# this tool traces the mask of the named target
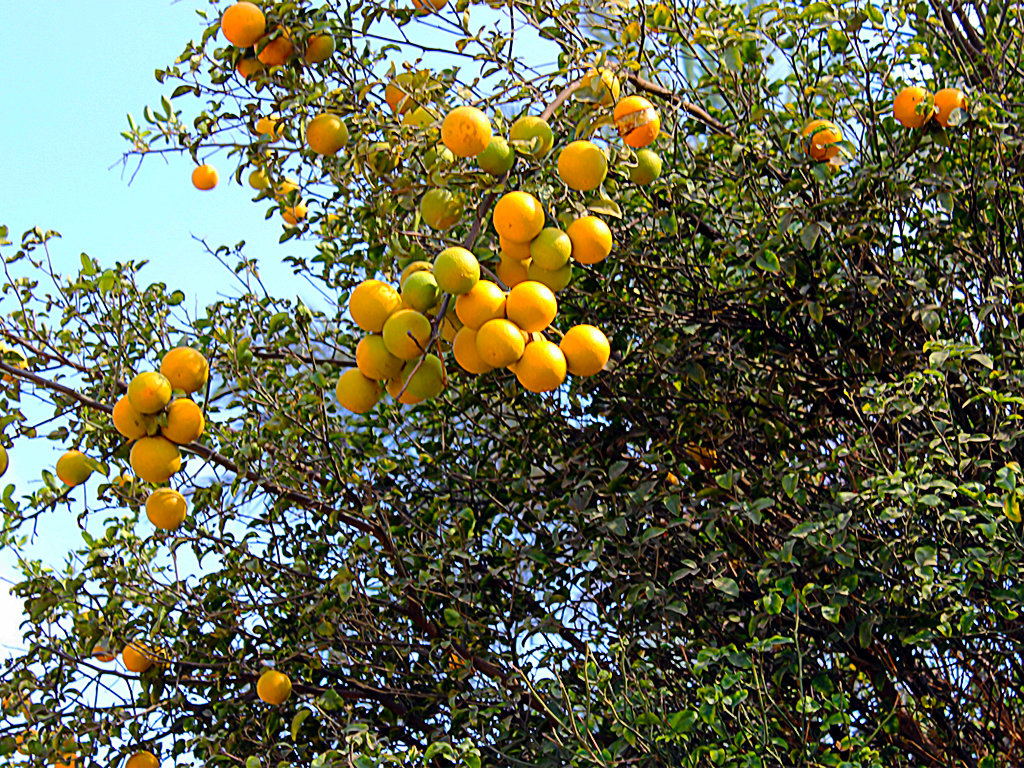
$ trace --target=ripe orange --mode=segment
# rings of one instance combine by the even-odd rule
[[[167,424],[161,427],[161,434],[168,439],[180,445],[186,445],[196,440],[203,434],[205,427],[205,418],[201,408],[192,400],[188,398],[179,398],[172,401],[167,407]]]
[[[150,483],[164,483],[181,468],[182,459],[177,445],[162,436],[142,437],[133,444],[129,458],[131,466],[137,476]]]
[[[308,123],[306,129],[306,141],[311,150],[321,155],[335,155],[349,140],[349,132],[346,125],[339,116],[323,112]]]
[[[945,128],[950,127],[949,120],[952,113],[955,109],[967,110],[967,100],[963,92],[958,89],[952,88],[938,90],[934,96],[934,103],[936,110],[935,116],[938,122]]]
[[[480,267],[479,262],[473,253],[466,249],[458,246],[454,246],[446,249],[437,255],[434,261],[433,268],[434,277],[440,289],[444,292],[456,295],[461,295],[471,290],[480,277]]]
[[[442,142],[456,157],[475,157],[486,149],[491,139],[492,129],[490,121],[481,110],[468,106],[460,106],[451,110],[444,118],[441,129]]]
[[[298,222],[304,219],[307,214],[307,207],[305,203],[300,202],[293,206],[286,206],[282,212],[282,217],[287,224],[291,226],[297,226]]]
[[[362,330],[372,333],[380,333],[388,317],[401,307],[401,298],[397,290],[389,284],[373,279],[368,279],[361,282],[353,291],[349,299],[348,309],[353,320]]]
[[[389,83],[385,87],[384,98],[394,114],[401,115],[415,109],[417,105],[413,99],[407,98],[408,91],[415,77],[415,73],[409,72],[404,72],[399,74]]]
[[[454,357],[459,366],[469,373],[474,374],[482,374],[492,370],[492,366],[485,362],[481,356],[477,346],[477,330],[463,326],[457,333],[452,345]]]
[[[145,672],[153,665],[157,658],[153,651],[144,644],[137,641],[132,641],[122,650],[122,660],[126,668],[130,671],[140,674]]]
[[[476,344],[478,353],[483,362],[494,368],[507,367],[519,360],[525,350],[525,341],[523,333],[518,326],[506,319],[499,318],[488,321],[476,333]]]
[[[444,8],[447,3],[447,0],[413,0],[413,4],[418,10],[439,11]]]
[[[487,321],[499,317],[504,317],[506,298],[504,291],[494,282],[482,279],[477,281],[471,290],[464,294],[458,296],[455,303],[455,310],[458,317],[465,327],[477,330]]]
[[[505,309],[507,317],[521,329],[528,332],[540,332],[547,328],[553,320],[557,312],[557,302],[553,292],[545,285],[536,281],[527,280],[511,288],[507,297]]]
[[[918,111],[919,105],[926,101],[929,95],[925,89],[918,86],[908,86],[901,90],[894,100],[893,110],[894,116],[904,127],[914,129],[922,127],[930,118],[931,114],[925,106]]]
[[[93,648],[91,656],[97,661],[101,663],[108,663],[114,661],[116,657],[116,655],[108,649],[101,645],[97,645]]]
[[[413,396],[407,389],[403,392],[409,372],[403,367],[402,373],[388,382],[386,390],[389,395],[403,404],[410,405],[414,405],[423,401]]]
[[[592,142],[584,140],[578,140],[570,143],[561,150],[558,159],[558,173],[563,182],[572,189],[578,191],[590,191],[600,186],[607,174],[607,160],[604,154],[598,146]]]
[[[262,37],[257,46],[258,51],[257,56],[260,61],[268,67],[285,65],[294,53],[294,46],[291,40],[289,30],[278,24],[275,30],[281,34],[271,40],[269,35]]]
[[[259,7],[250,2],[237,2],[225,10],[221,18],[220,26],[222,32],[227,40],[237,47],[244,48],[254,45],[265,32],[266,28],[265,17]]]
[[[70,487],[76,486],[86,481],[93,471],[86,461],[86,457],[81,451],[73,450],[67,452],[60,457],[56,464],[56,474],[60,480]]]
[[[136,375],[128,385],[127,396],[132,406],[138,413],[146,415],[158,413],[169,403],[172,393],[172,384],[163,374],[153,371],[146,371]]]
[[[244,80],[251,80],[264,70],[264,65],[255,57],[241,58],[236,65],[236,71]]]
[[[593,376],[602,370],[610,357],[610,344],[604,333],[594,326],[584,324],[571,327],[564,335],[559,345],[566,359],[568,372],[577,376]]]
[[[188,394],[204,388],[209,376],[209,367],[208,362],[202,354],[191,347],[181,346],[168,351],[161,360],[160,373],[168,379],[174,389],[182,390]]]
[[[268,136],[271,143],[281,138],[285,127],[284,123],[279,115],[261,116],[255,124],[255,132],[260,136]]]
[[[522,261],[502,256],[495,270],[498,279],[508,287],[512,287],[528,279],[528,269],[531,263],[529,259]]]
[[[839,128],[832,122],[821,119],[816,119],[808,123],[804,128],[802,134],[804,141],[804,149],[811,158],[817,161],[827,161],[838,155],[840,148],[834,144],[842,140],[842,135]]]
[[[545,392],[557,389],[565,380],[567,371],[566,360],[558,345],[544,339],[539,339],[527,344],[522,356],[515,366],[515,373],[518,380],[523,387],[532,392]]]
[[[9,465],[9,459],[7,451],[1,444],[0,447],[0,478],[6,473]]]
[[[262,701],[274,705],[280,705],[289,697],[292,691],[292,685],[290,679],[284,674],[275,670],[265,670],[257,681],[257,694]]]
[[[523,242],[517,242],[509,239],[503,236],[499,235],[499,241],[501,256],[518,261],[525,261],[531,259],[532,255],[531,250],[531,241]]]
[[[202,164],[193,170],[191,178],[193,184],[197,189],[206,191],[214,188],[217,184],[219,180],[219,175],[215,167],[209,164]]]
[[[131,440],[137,439],[144,436],[148,433],[148,419],[142,414],[133,408],[127,396],[122,396],[114,405],[112,413],[112,420],[116,430],[123,436]]]
[[[361,339],[356,348],[355,358],[358,369],[366,378],[377,381],[392,379],[400,373],[403,367],[403,361],[389,352],[384,344],[382,336],[378,335],[370,335]]]
[[[413,309],[400,309],[389,317],[383,326],[382,335],[385,346],[390,353],[403,360],[409,360],[422,355],[427,351],[427,346],[432,332],[431,323],[425,315]]]
[[[545,216],[543,208],[539,200],[530,193],[519,191],[512,191],[502,196],[495,205],[492,214],[492,222],[499,235],[509,240],[521,243],[529,242],[540,233],[544,226]]]
[[[356,414],[366,413],[377,403],[383,392],[379,384],[375,381],[366,377],[357,368],[347,370],[339,379],[335,391],[336,398],[342,407]]]
[[[581,264],[595,264],[601,262],[610,254],[613,243],[610,229],[605,222],[598,217],[587,215],[574,220],[569,226],[566,231],[572,243],[572,258]]]
[[[335,40],[333,36],[327,33],[319,33],[311,35],[307,41],[303,59],[309,65],[315,65],[320,64],[326,61],[334,54],[336,46]]]
[[[660,117],[650,101],[644,98],[636,95],[623,98],[616,104],[613,115],[615,125],[618,132],[628,146],[635,148],[646,147],[656,139],[660,130]]]
[[[126,763],[124,768],[159,768],[159,761],[153,753],[143,750],[132,755]]]
[[[151,523],[158,528],[165,530],[175,530],[181,525],[187,515],[187,504],[183,495],[178,491],[168,488],[161,488],[152,492],[145,503],[147,516]]]

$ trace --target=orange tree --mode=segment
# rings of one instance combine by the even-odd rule
[[[242,247],[221,250],[245,288],[194,316],[182,310],[185,286],[148,285],[139,264],[102,265],[86,256],[77,276],[46,282],[48,233],[32,231],[6,254],[2,419],[6,447],[16,452],[36,435],[86,455],[88,505],[49,474],[33,494],[4,493],[3,545],[15,548],[69,502],[83,541],[60,574],[24,560],[25,650],[4,666],[0,754],[44,764],[108,765],[135,754],[135,765],[1001,766],[1022,762],[1020,454],[1022,255],[1020,7],[1008,2],[639,3],[323,3],[267,1],[261,7],[209,5],[201,37],[158,76],[168,96],[125,134],[137,155],[174,154],[199,186],[248,182],[284,234],[314,243],[314,255],[285,257],[323,296],[314,306],[277,295]],[[157,485],[121,476],[133,449],[110,419],[129,382],[184,344],[209,360],[210,379],[193,394],[207,422],[169,483],[187,502],[165,492],[141,515]],[[560,335],[583,323],[604,331],[611,357],[586,377]],[[592,214],[607,224],[615,245],[537,233],[535,203],[548,230]],[[547,294],[537,289],[518,307],[503,290],[523,281],[556,287],[557,316],[546,331]],[[166,430],[168,409],[140,416],[139,442]],[[356,350],[406,303],[401,326]],[[475,268],[498,287],[471,294]],[[512,369],[470,374],[508,357]]]

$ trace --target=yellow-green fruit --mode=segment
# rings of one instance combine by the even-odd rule
[[[270,181],[265,171],[261,169],[258,169],[251,172],[248,177],[248,184],[254,189],[261,191],[270,188]]]
[[[564,382],[567,373],[566,360],[562,352],[557,345],[544,339],[540,339],[527,344],[522,356],[515,366],[515,373],[520,384],[530,391],[539,393],[555,390]]]
[[[348,307],[353,320],[362,330],[372,333],[380,333],[386,320],[390,315],[401,307],[401,298],[397,290],[392,286],[376,279],[368,279],[361,282],[353,291],[350,297]]]
[[[389,352],[384,344],[382,336],[372,335],[363,338],[357,345],[355,357],[358,369],[366,378],[377,381],[392,379],[400,373],[403,367],[403,361]]]
[[[413,396],[407,391],[403,391],[407,372],[403,367],[403,373],[389,381],[386,389],[388,394],[403,404],[410,405],[414,405],[423,401]]]
[[[257,695],[263,702],[273,705],[280,705],[289,697],[292,691],[292,685],[290,679],[282,673],[275,670],[268,670],[263,672],[257,682]]]
[[[435,230],[444,231],[451,228],[461,219],[464,209],[464,203],[462,197],[444,188],[436,188],[427,191],[421,199],[419,208],[421,216],[426,224]]]
[[[438,285],[443,292],[458,295],[468,292],[480,278],[480,267],[477,258],[468,250],[457,245],[443,250],[435,259],[433,267],[433,273]]]
[[[432,271],[421,270],[409,275],[402,284],[402,298],[405,305],[420,312],[426,312],[436,305],[442,295]]]
[[[510,321],[505,319],[492,319],[483,325],[476,333],[476,344],[478,353],[484,362],[494,368],[502,368],[513,364],[521,358],[525,348],[525,341],[524,336],[520,328]]]
[[[610,70],[603,68],[599,69],[590,69],[583,78],[583,86],[575,91],[573,95],[576,100],[587,102],[596,105],[612,107],[619,98],[620,92],[620,82]]]
[[[590,191],[596,189],[605,179],[607,172],[607,160],[604,154],[598,146],[592,142],[584,140],[578,140],[570,143],[560,151],[558,161],[558,170],[560,178],[572,189],[579,191]]]
[[[396,169],[400,163],[400,150],[392,147],[387,142],[376,142],[370,146],[367,152],[366,159],[366,165],[375,175],[382,175],[390,173]]]
[[[404,114],[401,123],[404,126],[418,128],[423,128],[435,122],[439,117],[426,107],[420,106]]]
[[[431,325],[429,319],[422,313],[413,309],[403,309],[394,313],[385,323],[382,331],[384,344],[390,353],[403,360],[410,360],[425,353],[431,334]]]
[[[555,270],[550,270],[542,269],[531,263],[527,270],[527,275],[528,279],[544,284],[554,292],[558,292],[565,289],[570,283],[572,278],[572,264],[568,263]]]
[[[599,329],[591,325],[584,324],[571,327],[564,335],[559,345],[566,359],[568,372],[577,376],[593,376],[603,369],[610,356],[610,344],[604,333]]]
[[[553,132],[549,124],[541,117],[529,115],[518,118],[512,125],[510,129],[510,139],[512,143],[527,155],[537,159],[542,159],[548,154],[553,146],[554,140]]]
[[[648,185],[660,177],[662,170],[662,162],[660,156],[652,150],[644,148],[636,151],[637,165],[629,167],[629,175],[632,182],[642,186]]]
[[[421,360],[411,360],[406,363],[402,376],[405,381],[406,393],[417,400],[426,400],[434,398],[444,390],[444,381],[443,366],[440,358],[433,354],[428,354]]]
[[[372,409],[382,396],[383,390],[377,382],[364,376],[358,369],[349,369],[340,377],[336,387],[336,398],[342,407],[356,414],[362,414]]]
[[[137,476],[150,483],[164,483],[181,468],[182,460],[178,446],[163,436],[142,437],[133,444],[129,458],[132,469]]]
[[[495,135],[491,139],[486,149],[476,157],[476,162],[482,170],[495,177],[501,177],[509,171],[514,163],[515,153],[503,137]]]
[[[504,317],[506,297],[504,291],[494,282],[487,280],[479,280],[470,291],[457,297],[455,304],[456,314],[464,326],[476,330],[489,320],[500,317]]]
[[[146,509],[147,517],[154,526],[164,530],[175,530],[181,525],[187,515],[187,504],[183,495],[178,491],[168,488],[160,488],[151,493],[146,502]]]
[[[308,39],[303,57],[305,62],[310,65],[315,65],[323,63],[333,55],[336,49],[336,44],[332,35],[325,33],[319,33],[313,35]]]
[[[71,488],[86,481],[93,471],[92,467],[88,464],[86,456],[81,451],[73,450],[62,455],[56,465],[56,473],[59,479]]]
[[[9,459],[8,454],[6,450],[3,446],[0,446],[0,478],[7,471],[9,464]]]
[[[433,263],[423,260],[415,260],[405,266],[399,280],[399,289],[403,288],[406,279],[415,272],[422,271],[433,271]]]
[[[464,370],[472,374],[482,374],[494,369],[481,356],[477,346],[477,331],[465,326],[458,331],[452,344],[454,357],[459,366]]]
[[[572,250],[572,242],[567,234],[562,230],[556,227],[546,227],[530,242],[530,254],[533,265],[540,269],[551,271],[560,269],[569,262]]]
[[[323,113],[312,119],[306,126],[306,141],[311,150],[320,155],[329,156],[335,155],[349,140],[349,132],[346,125],[338,115]]]
[[[132,407],[139,413],[145,415],[157,413],[163,409],[170,401],[172,394],[172,386],[169,380],[163,375],[154,371],[148,371],[136,375],[129,384],[127,395]]]

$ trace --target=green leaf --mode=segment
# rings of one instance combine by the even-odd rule
[[[819,224],[815,222],[810,222],[804,226],[799,237],[804,248],[809,251],[813,249],[821,233],[821,228]]]
[[[459,627],[462,623],[462,619],[458,611],[447,607],[443,612],[445,623],[450,627]]]
[[[712,580],[712,585],[718,590],[734,598],[739,597],[739,587],[736,581],[728,577],[718,577]]]
[[[292,741],[298,741],[298,733],[303,722],[312,714],[311,710],[303,708],[296,713],[292,720],[290,730]]]

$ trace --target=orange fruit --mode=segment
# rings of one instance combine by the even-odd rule
[[[902,89],[895,98],[893,108],[894,117],[905,127],[913,129],[920,128],[930,119],[931,115],[924,107],[924,111],[918,112],[918,106],[927,100],[929,94],[925,89],[918,86],[909,86]]]
[[[493,368],[502,368],[513,364],[521,358],[525,348],[525,341],[523,333],[511,320],[496,318],[485,323],[476,333],[476,344],[478,353],[482,361]]]
[[[431,11],[439,11],[444,8],[447,3],[447,0],[413,0],[413,4],[417,9]]]
[[[125,768],[159,768],[159,762],[155,755],[148,751],[144,750],[135,753],[129,758],[124,767]]]
[[[122,650],[122,660],[125,666],[129,671],[141,674],[148,670],[157,659],[153,651],[144,644],[137,641],[132,641]]]
[[[246,80],[251,80],[264,70],[264,65],[255,57],[241,58],[236,65],[236,71],[240,77]]]
[[[509,258],[503,255],[495,269],[496,274],[499,280],[508,287],[512,287],[528,279],[528,269],[530,265],[530,260],[522,261]]]
[[[400,309],[389,317],[383,326],[382,335],[385,346],[390,353],[403,360],[409,360],[422,355],[427,351],[427,347],[432,331],[431,324],[428,318],[420,312],[413,309]]]
[[[300,202],[293,206],[286,206],[282,212],[282,218],[289,226],[297,226],[298,222],[302,220],[306,217],[308,209],[305,203]]]
[[[279,705],[289,697],[292,691],[292,685],[290,679],[284,674],[275,670],[265,670],[257,681],[257,694],[260,699],[268,704]]]
[[[434,259],[433,272],[436,281],[441,291],[455,295],[461,295],[471,290],[480,277],[480,265],[475,255],[467,249],[458,246],[454,246],[444,250]]]
[[[326,61],[334,54],[336,46],[335,40],[333,36],[327,33],[319,33],[311,35],[307,41],[303,58],[306,63],[310,65],[315,65],[320,64]]]
[[[226,9],[222,15],[220,23],[221,30],[227,40],[237,47],[244,48],[254,45],[265,32],[266,24],[265,16],[258,6],[250,2],[237,2]]]
[[[616,129],[627,145],[634,148],[646,147],[656,139],[660,130],[660,117],[650,101],[642,97],[633,95],[623,98],[615,106],[613,116]]]
[[[9,459],[7,451],[3,446],[0,446],[0,478],[6,473],[9,465]]]
[[[279,115],[261,116],[255,124],[255,131],[258,136],[268,136],[272,143],[282,137],[285,126]]]
[[[193,184],[197,189],[206,191],[214,188],[217,184],[219,180],[219,175],[215,167],[209,164],[202,164],[193,170],[191,178]]]
[[[803,129],[804,147],[808,155],[816,161],[827,161],[839,154],[840,148],[834,144],[842,140],[842,135],[839,128],[832,122],[821,119],[816,119],[808,123]]]
[[[173,388],[189,393],[197,391],[204,387],[209,377],[209,369],[208,360],[198,351],[188,346],[181,346],[172,349],[163,356],[160,366],[160,372],[170,383]]]
[[[504,317],[506,298],[504,291],[494,282],[482,279],[477,281],[471,290],[457,297],[455,304],[455,309],[457,316],[464,326],[477,331],[486,321],[499,317]]]
[[[148,419],[132,407],[129,398],[125,394],[115,404],[112,411],[112,420],[116,430],[123,436],[131,440],[137,439],[144,436],[148,433]]]
[[[380,333],[386,321],[390,315],[401,307],[401,298],[397,290],[389,284],[373,279],[368,279],[361,282],[353,291],[349,299],[348,308],[353,321],[363,330],[372,333]]]
[[[60,457],[56,464],[56,474],[60,480],[70,487],[76,486],[86,481],[93,471],[92,467],[87,463],[87,458],[81,451],[73,450],[67,452]]]
[[[357,345],[355,356],[358,369],[366,378],[377,381],[392,379],[400,373],[403,367],[403,361],[389,352],[384,344],[382,336],[378,335],[365,336]]]
[[[293,192],[299,192],[299,184],[294,178],[287,178],[279,184],[274,187],[274,197],[280,201],[287,199]]]
[[[172,384],[163,374],[153,371],[147,371],[136,375],[128,385],[127,396],[132,406],[138,413],[146,415],[158,413],[169,403],[172,393]]]
[[[483,360],[477,347],[477,330],[463,326],[457,333],[452,346],[455,359],[459,366],[471,374],[482,374],[492,370],[492,366]]]
[[[192,400],[188,398],[179,398],[172,401],[167,407],[167,424],[161,427],[161,434],[168,439],[180,445],[185,445],[195,441],[203,434],[205,427],[205,418],[201,408]]]
[[[967,101],[965,95],[961,90],[953,88],[944,88],[935,93],[934,98],[934,103],[936,110],[935,116],[938,122],[945,128],[949,127],[949,119],[953,111],[957,109],[967,111]]]
[[[570,328],[563,336],[559,345],[566,359],[568,372],[577,376],[593,376],[602,370],[610,357],[610,347],[608,339],[602,331],[594,326],[582,324]]]
[[[611,70],[603,68],[598,69],[590,68],[584,76],[584,85],[572,94],[575,99],[606,107],[611,107],[619,97],[620,91],[620,82]]]
[[[100,645],[95,645],[92,651],[92,657],[101,663],[108,663],[114,661],[116,657],[116,655],[108,649]]]
[[[532,255],[531,250],[531,241],[523,242],[518,242],[510,240],[503,236],[499,235],[499,244],[502,257],[520,261],[525,261],[531,259]]]
[[[507,318],[526,332],[541,332],[551,324],[557,312],[557,302],[553,292],[545,285],[536,281],[527,280],[510,289],[505,306]]]
[[[162,436],[142,437],[133,444],[129,458],[131,466],[137,476],[150,483],[164,483],[181,468],[182,459],[177,445]]]
[[[539,282],[545,285],[556,293],[568,286],[572,278],[572,264],[568,263],[554,270],[550,270],[544,269],[531,262],[527,269],[527,279]]]
[[[336,399],[343,408],[357,414],[365,413],[372,409],[379,400],[383,392],[379,384],[375,381],[364,376],[357,368],[347,370],[339,379],[335,391]]]
[[[145,507],[148,519],[156,527],[165,530],[175,530],[181,525],[187,515],[187,504],[183,495],[178,491],[168,488],[161,488],[152,492],[147,499]]]
[[[560,151],[558,159],[558,173],[563,182],[572,189],[578,191],[591,191],[600,186],[607,174],[607,160],[601,149],[592,142],[584,140],[578,140],[570,143]]]
[[[473,157],[480,154],[487,148],[492,136],[491,122],[481,110],[468,106],[460,106],[451,110],[444,118],[441,129],[442,142],[456,157]]]
[[[280,33],[277,37],[270,39],[270,34],[259,40],[257,58],[268,67],[284,65],[294,55],[294,47],[288,30],[279,24],[274,30]]]
[[[556,227],[546,227],[531,241],[530,248],[531,262],[538,268],[548,270],[558,270],[567,264],[571,256],[572,242],[564,231]]]
[[[384,98],[394,114],[401,115],[415,109],[417,105],[413,99],[408,98],[408,89],[412,84],[416,73],[408,72],[399,73],[385,88]]]
[[[532,392],[545,392],[557,389],[565,380],[567,371],[566,360],[558,345],[544,339],[539,339],[527,344],[522,356],[515,366],[515,373],[518,380],[523,387]]]
[[[530,193],[519,191],[512,191],[502,196],[495,205],[492,214],[492,222],[497,233],[508,240],[520,243],[529,242],[540,233],[544,226],[545,216],[543,208],[539,200]]]
[[[510,128],[509,138],[513,145],[517,147],[527,155],[535,159],[542,159],[550,152],[554,143],[554,135],[549,123],[539,116],[531,115],[524,115],[515,120]]]
[[[406,405],[414,405],[423,401],[413,396],[407,390],[403,391],[408,373],[403,366],[403,372],[398,376],[389,381],[386,388],[387,393],[393,398]]]
[[[339,116],[327,113],[322,113],[310,121],[306,127],[306,142],[313,151],[321,155],[335,155],[349,140],[349,132],[346,125]]]
[[[572,242],[572,258],[582,264],[595,264],[601,262],[610,254],[613,243],[610,229],[605,222],[598,217],[587,215],[574,220],[565,231]]]

